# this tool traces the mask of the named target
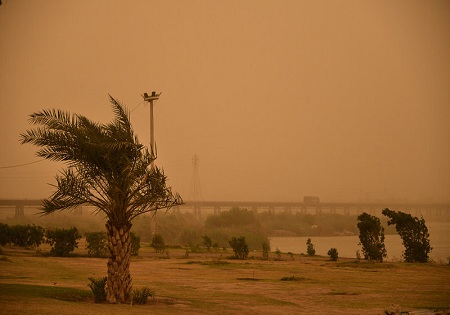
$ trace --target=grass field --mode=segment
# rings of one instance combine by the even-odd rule
[[[106,259],[82,257],[60,258],[43,256],[31,250],[21,250],[13,248],[3,248],[4,255],[0,256],[0,314],[206,314],[384,314],[385,310],[399,309],[419,314],[435,314],[430,310],[439,309],[442,315],[450,303],[450,266],[441,264],[373,263],[351,259],[340,259],[336,262],[329,261],[327,257],[283,256],[279,260],[273,253],[269,261],[260,260],[260,253],[255,253],[254,257],[243,261],[228,259],[231,253],[191,253],[186,258],[184,249],[171,250],[170,254],[154,254],[148,246],[140,249],[140,255],[132,259],[131,269],[134,288],[149,287],[156,295],[145,305],[121,305],[93,304],[93,294],[87,286],[89,277],[100,277],[106,275]]]

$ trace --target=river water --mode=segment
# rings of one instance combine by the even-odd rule
[[[278,248],[281,252],[290,252],[298,254],[302,253],[306,253],[306,240],[310,238],[315,247],[316,255],[327,256],[327,253],[330,248],[337,248],[340,257],[356,258],[356,251],[359,250],[363,259],[358,235],[353,236],[340,236],[320,237],[273,237],[269,238],[272,252]],[[428,222],[427,225],[430,236],[430,244],[433,248],[429,256],[433,261],[447,263],[450,256],[450,222]],[[404,249],[400,235],[385,235],[385,245],[387,252],[387,261],[393,261],[402,260],[402,254]]]

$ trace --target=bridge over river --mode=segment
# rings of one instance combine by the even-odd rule
[[[423,216],[426,220],[441,221],[450,221],[450,203],[409,203],[387,202],[318,202],[314,203],[296,202],[275,202],[253,201],[186,201],[182,206],[174,207],[173,211],[178,212],[189,212],[194,213],[196,217],[200,217],[219,213],[234,207],[245,208],[257,212],[261,212],[268,211],[274,213],[279,213],[286,212],[291,213],[314,214],[321,214],[325,213],[349,215],[357,215],[363,212],[369,213],[373,215],[381,216],[381,211],[386,208],[397,211],[402,211],[418,217]],[[0,212],[14,212],[13,216],[17,219],[29,214],[35,214],[41,205],[41,200],[33,199],[0,199]],[[93,208],[89,206],[84,206],[76,209],[75,213],[81,214],[86,211],[92,211]]]

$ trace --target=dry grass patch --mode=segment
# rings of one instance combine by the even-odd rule
[[[149,313],[156,314],[271,314],[382,314],[393,302],[409,309],[441,309],[447,307],[450,300],[448,285],[450,281],[450,266],[431,264],[375,263],[342,259],[338,262],[329,262],[326,257],[298,257],[294,260],[282,261],[247,260],[243,261],[225,259],[218,254],[192,255],[192,260],[179,259],[184,255],[184,251],[172,252],[170,259],[160,259],[149,253],[132,259],[131,270],[134,287],[138,289],[148,287],[156,294],[146,305],[122,305],[94,304],[92,294],[87,286],[89,277],[100,277],[106,274],[106,259],[80,257],[62,258],[35,256],[32,251],[28,256],[22,252],[18,255],[7,249],[7,260],[0,260],[0,314],[93,314],[110,313],[122,315]]]

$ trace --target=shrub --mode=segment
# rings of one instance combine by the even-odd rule
[[[245,241],[245,237],[243,236],[237,237],[239,238],[233,237],[229,242],[229,243],[233,250],[234,254],[237,259],[243,259],[247,258],[249,251],[248,247]]]
[[[316,252],[315,250],[315,246],[312,243],[310,238],[308,238],[306,243],[307,247],[307,254],[310,256],[314,256]]]
[[[150,246],[154,248],[154,250],[158,253],[163,253],[165,250],[165,243],[163,238],[162,235],[158,234],[155,234],[152,239],[152,242]]]
[[[390,210],[387,208],[382,211],[382,214],[390,218],[387,225],[395,225],[396,230],[402,239],[405,250],[403,255],[406,262],[427,262],[429,259],[428,255],[432,249],[430,245],[429,234],[423,218],[419,219],[408,214],[398,211],[398,212]]]
[[[103,277],[97,279],[90,277],[91,278],[87,278],[92,282],[87,285],[91,288],[91,289],[94,295],[94,299],[95,303],[101,303],[105,301],[106,301],[106,288],[107,277]]]
[[[130,233],[131,239],[131,255],[133,256],[137,256],[140,248],[140,236],[137,235],[133,232]]]
[[[145,287],[141,289],[133,289],[131,293],[131,296],[132,304],[145,304],[150,296],[154,296],[154,293],[147,287]]]
[[[327,252],[328,256],[330,256],[330,260],[335,261],[339,260],[338,259],[338,252],[336,248],[332,248]]]
[[[45,233],[44,228],[40,227],[42,226],[29,225],[27,226],[28,230],[27,233],[28,237],[27,242],[27,246],[33,246],[37,247],[41,245],[44,241],[44,235]]]
[[[255,212],[246,209],[242,209],[237,207],[235,207],[227,211],[224,211],[217,215],[207,217],[205,224],[205,227],[211,227],[216,228],[221,227],[225,227],[242,226],[256,223],[256,217]]]
[[[9,226],[6,224],[0,223],[0,246],[4,246],[8,244],[10,241],[10,235],[9,237],[10,231]]]
[[[104,232],[92,232],[88,233],[85,233],[86,241],[87,242],[86,249],[88,249],[88,254],[89,256],[98,257],[106,257],[108,254],[108,247],[107,234]]]
[[[211,250],[212,245],[212,241],[210,237],[208,236],[202,236],[203,241],[203,245],[206,247],[208,252]]]
[[[9,235],[10,241],[13,245],[21,247],[27,247],[27,238],[28,240],[27,226],[23,225],[16,225],[10,227]]]
[[[73,227],[69,229],[59,229],[57,228],[53,230],[47,230],[46,235],[47,240],[46,242],[50,244],[52,248],[50,252],[56,256],[60,257],[69,255],[69,253],[73,252],[75,248],[78,248],[78,241],[81,237],[76,227]]]
[[[357,225],[359,232],[360,245],[362,245],[362,251],[364,255],[365,259],[374,260],[381,262],[387,256],[387,252],[385,248],[384,239],[385,239],[384,232],[384,228],[381,226],[380,219],[364,212],[357,217],[358,222]]]
[[[33,246],[37,247],[43,243],[44,237],[44,230],[42,227],[33,225],[21,225],[9,226],[5,224],[0,224],[0,245],[10,244],[21,247],[29,247]]]
[[[269,258],[270,246],[269,242],[265,241],[263,242],[262,243],[262,252],[263,258],[264,260],[268,260]]]
[[[278,259],[280,259],[282,255],[282,253],[277,247],[275,252],[276,254]]]

